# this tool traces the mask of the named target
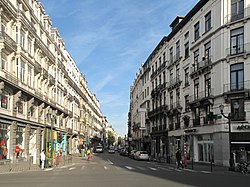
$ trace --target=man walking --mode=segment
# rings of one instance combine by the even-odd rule
[[[178,170],[181,165],[183,169],[183,166],[181,162],[181,153],[180,148],[177,148],[176,153],[177,167]]]
[[[45,153],[43,149],[42,152],[40,154],[41,165],[41,169],[44,169],[45,159]]]

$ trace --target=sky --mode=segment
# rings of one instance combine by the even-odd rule
[[[44,7],[46,13],[50,16],[53,27],[58,29],[61,37],[63,38],[66,48],[71,55],[80,70],[85,76],[88,83],[88,87],[91,92],[95,94],[100,103],[103,115],[106,116],[109,123],[122,138],[127,132],[128,116],[130,100],[130,88],[133,84],[136,74],[141,66],[164,36],[168,35],[171,31],[169,26],[176,16],[185,16],[199,0],[100,0],[40,0]]]

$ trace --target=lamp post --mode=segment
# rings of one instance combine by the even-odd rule
[[[231,113],[228,113],[227,117],[223,112],[224,108],[224,106],[222,103],[219,107],[220,109],[220,113],[221,111],[222,116],[228,119],[229,133],[229,163],[230,167],[229,165],[229,170],[234,170],[234,159],[232,155],[231,137]],[[234,108],[234,109],[238,110],[239,106],[238,102],[235,102],[233,106]]]

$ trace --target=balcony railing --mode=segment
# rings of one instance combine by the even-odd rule
[[[192,68],[191,66],[190,74],[191,72],[191,74],[197,71],[201,70],[206,67],[212,64],[212,59],[211,61],[212,56],[208,56],[210,57],[205,57],[202,59],[203,60],[197,63],[194,63]]]
[[[246,112],[238,112],[236,113],[237,112],[231,114],[231,121],[244,121],[246,118]]]
[[[169,129],[170,131],[174,130],[174,124],[172,123],[169,124]]]
[[[246,53],[250,53],[250,43],[245,43],[245,44],[233,46],[231,47],[226,49],[226,52],[227,56],[232,56]]]
[[[250,7],[248,7],[236,13],[230,14],[228,14],[225,18],[225,22],[227,23],[239,20],[244,18],[250,16]]]
[[[242,82],[232,83],[224,84],[224,93],[227,92],[234,92],[248,90],[250,89],[250,81],[246,81]]]
[[[212,88],[207,91],[204,91],[200,92],[197,94],[191,95],[189,98],[189,103],[198,101],[204,99],[209,98],[214,96],[214,89]]]
[[[17,49],[17,47],[16,43],[7,33],[0,31],[0,42],[3,42],[8,46],[14,51],[18,50]]]
[[[168,88],[172,87],[181,82],[180,76],[178,75],[177,77],[170,79],[170,81],[168,83]]]
[[[194,119],[193,120],[193,126],[200,126],[200,118],[196,118]]]

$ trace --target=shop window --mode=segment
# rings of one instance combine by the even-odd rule
[[[0,124],[0,160],[5,159],[9,158],[8,157],[8,146],[7,148],[8,143],[7,143],[9,139],[8,133],[8,129],[7,131],[8,127],[7,124]]]

